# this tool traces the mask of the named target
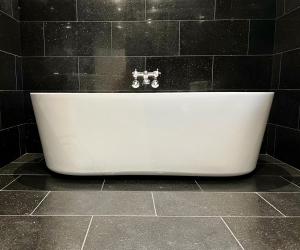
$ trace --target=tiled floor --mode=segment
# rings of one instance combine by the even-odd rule
[[[261,156],[256,171],[250,175],[244,177],[228,178],[178,177],[69,177],[55,174],[47,170],[41,154],[26,154],[15,161],[0,169],[0,249],[103,249],[107,250],[148,249],[154,250],[175,249],[185,250],[202,249],[300,249],[300,171],[268,156]]]

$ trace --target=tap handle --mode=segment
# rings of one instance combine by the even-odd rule
[[[138,80],[135,80],[133,81],[131,87],[132,85],[132,88],[136,89],[140,87],[140,84]]]

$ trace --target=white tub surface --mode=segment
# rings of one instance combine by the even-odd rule
[[[47,166],[53,171],[64,174],[77,175],[177,175],[221,176],[234,176],[249,173],[255,168],[267,121],[273,97],[273,92],[199,92],[197,93],[32,93],[31,96]]]

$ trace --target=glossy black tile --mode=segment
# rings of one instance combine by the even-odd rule
[[[297,169],[287,164],[283,163],[272,163],[268,164],[258,164],[254,172],[253,171],[253,175],[257,176],[261,175],[266,176],[274,176],[278,177],[279,176],[283,176],[286,178],[287,178],[294,175],[300,175],[300,170]]]
[[[125,22],[113,23],[112,30],[112,55],[125,56],[141,56],[178,55],[179,51],[178,45],[179,33],[179,26],[178,22],[169,22],[150,21],[146,22]]]
[[[285,5],[285,11],[288,12],[293,10],[298,7],[300,7],[300,1],[298,0],[286,0],[284,1]]]
[[[19,4],[21,9],[21,20],[28,21],[67,21],[76,20],[76,0],[50,0],[46,1],[34,0],[19,0]]]
[[[280,90],[276,92],[272,107],[271,113],[270,120],[271,123],[289,127],[297,129],[299,125],[299,118],[300,96],[300,90],[296,91],[284,91]]]
[[[203,190],[207,192],[300,192],[300,188],[295,187],[295,186],[282,178],[278,176],[273,176],[252,175],[232,178],[217,178],[219,179],[213,178],[197,178],[197,181]]]
[[[202,91],[211,89],[211,77],[212,57],[151,57],[146,60],[147,67],[150,71],[154,70],[158,67],[162,74],[159,78],[160,85],[160,89],[165,90],[171,90],[198,91]]]
[[[276,11],[276,1],[272,0],[263,0],[265,1],[257,0],[216,0],[216,18],[219,19],[233,18],[248,19],[256,18],[259,19],[270,19],[275,17]]]
[[[213,84],[215,89],[270,89],[270,84],[272,72],[272,56],[227,56],[229,57],[216,56],[214,62],[214,80]]]
[[[278,55],[273,55],[272,71],[271,88],[272,89],[278,89],[279,87],[281,70],[281,66],[282,54],[276,54]]]
[[[35,208],[39,203],[45,196],[47,192],[20,192],[6,191],[4,192],[0,192],[0,215],[29,215]]]
[[[280,214],[262,199],[254,193],[221,193],[199,192],[153,192],[157,214],[164,216],[280,216]]]
[[[36,215],[104,215],[154,215],[153,201],[150,192],[109,192],[87,191],[59,192],[54,191],[50,193],[41,205],[34,213]]]
[[[13,17],[17,19],[18,20],[20,20],[20,9],[21,9],[19,5],[19,2],[21,1],[17,0],[12,0],[12,7]]]
[[[250,23],[250,27],[249,48],[249,54],[271,54],[273,53],[274,41],[275,21],[271,20],[251,20]]]
[[[2,226],[2,229],[0,233],[1,243],[1,247],[4,249],[36,249],[51,250],[55,249],[76,250],[80,250],[83,242],[90,219],[89,217],[36,217],[19,217],[21,216],[15,217],[11,216],[7,217],[0,217],[0,222]]]
[[[299,31],[300,21],[300,9],[297,9],[289,14],[282,17],[278,19],[276,29],[276,35],[275,50],[278,52],[284,51],[292,49],[299,48],[300,46],[300,35]]]
[[[24,56],[43,56],[44,54],[44,49],[43,28],[43,23],[41,22],[21,22],[21,34],[22,54]]]
[[[211,55],[234,54],[246,54],[247,50],[248,42],[248,30],[249,28],[248,21],[196,21],[192,22],[186,21],[188,22],[180,22],[180,55]]]
[[[36,124],[24,124],[24,125],[20,127],[20,143],[23,150],[23,152],[30,153],[43,153],[42,148],[38,131],[37,126]]]
[[[282,56],[281,68],[280,79],[280,84],[279,88],[282,89],[300,89],[300,49],[297,50],[285,53]]]
[[[21,163],[19,162],[32,163],[40,163],[43,159],[44,161],[44,157],[42,153],[28,153],[24,154],[18,158],[13,161],[13,162],[17,162]]]
[[[289,164],[298,168],[299,168],[300,164],[300,132],[299,130],[289,129],[290,128],[277,127],[276,138],[275,153],[275,157]]]
[[[273,205],[283,213],[284,215],[289,216],[300,216],[300,193],[285,193],[287,194],[279,193],[261,193],[262,196]]]
[[[11,16],[12,16],[12,11],[11,0],[0,0],[0,10],[6,13]]]
[[[300,218],[224,218],[224,219],[238,240],[245,249],[296,249],[300,248]]]
[[[110,55],[111,51],[111,24],[104,22],[99,23],[93,22],[79,22],[75,23],[67,22],[58,22],[52,23],[47,22],[49,23],[45,23],[45,52],[47,56],[67,56],[76,55],[85,56],[83,55],[93,56],[91,55],[99,56],[104,55],[102,56]]]
[[[20,156],[19,134],[19,133],[18,129],[19,128],[15,127],[13,128],[2,130],[0,132],[0,153],[1,151],[0,158],[0,166],[3,166],[7,164],[15,159]]]
[[[5,53],[0,52],[0,74],[1,78],[0,85],[0,90],[16,90],[16,86],[15,63],[15,56],[10,55]]]
[[[0,175],[0,190],[2,189],[10,183],[15,179],[17,178],[17,176],[11,175]],[[2,169],[3,168],[0,168],[0,172]]]
[[[104,249],[124,250],[135,249],[171,249],[175,250],[184,249],[194,250],[199,249],[239,249],[238,244],[232,236],[220,218],[160,218],[154,217],[150,218],[126,217],[94,217],[85,245],[85,249],[96,250],[100,246]],[[122,241],[116,241],[115,238],[122,239]]]
[[[0,129],[2,129],[10,127],[15,126],[24,122],[24,100],[22,91],[0,91]]]
[[[78,0],[78,16],[79,20],[90,21],[90,20],[95,21],[128,21],[145,20],[145,2],[147,1],[141,0],[130,0],[116,1],[108,0],[110,1],[96,0]]]
[[[0,12],[0,38],[1,36],[0,43],[0,50],[1,50],[12,53],[18,55],[20,55],[21,51],[20,38],[20,29],[19,24],[17,21],[10,17]]]
[[[276,131],[276,126],[272,125],[273,124],[268,124],[267,127],[267,154],[272,155],[270,156],[274,156],[275,151],[275,147]]]
[[[79,59],[80,69],[80,91],[99,91],[122,90],[129,90],[132,80],[132,72],[136,69],[140,71],[144,71],[144,63],[145,59],[142,57],[83,57]]]
[[[146,177],[141,176],[139,177],[129,177],[131,176],[126,177],[111,177],[105,179],[105,183],[103,189],[105,191],[200,191],[200,189],[195,182],[194,178],[184,177],[160,177],[156,176]]]
[[[88,56],[107,56],[111,54],[111,24],[106,22],[98,23],[78,22],[78,42],[77,55],[83,56],[87,55]]]
[[[23,84],[25,90],[54,91],[65,91],[78,90],[79,88],[77,69],[77,58],[73,57],[36,57],[34,58],[23,58]]]
[[[284,14],[284,10],[285,8],[284,4],[285,0],[276,0],[276,17],[278,17]]]
[[[187,1],[177,0],[166,0],[162,1],[152,0],[147,0],[147,19],[156,20],[200,20],[205,19],[205,20],[214,18],[214,1],[210,0],[191,0]]]
[[[17,86],[17,90],[23,90],[23,80],[22,63],[22,57],[16,57],[16,76]]]

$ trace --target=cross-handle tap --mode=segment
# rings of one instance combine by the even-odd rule
[[[140,84],[138,80],[138,77],[143,77],[143,80],[142,85],[148,85],[151,83],[152,88],[158,88],[159,86],[157,78],[161,75],[161,71],[160,73],[158,69],[156,71],[150,72],[146,71],[142,72],[139,72],[135,69],[134,73],[133,71],[132,73],[134,80],[132,83],[132,87],[135,88],[135,89],[140,87]],[[154,81],[150,82],[149,77],[152,77]]]

